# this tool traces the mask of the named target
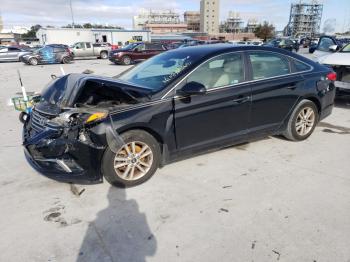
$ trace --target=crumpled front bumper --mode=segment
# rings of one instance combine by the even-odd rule
[[[102,182],[101,166],[101,162],[105,147],[95,144],[91,140],[85,141],[80,140],[78,136],[78,130],[69,130],[62,128],[50,128],[46,127],[42,132],[34,133],[30,127],[29,120],[24,124],[23,133],[23,139],[24,153],[30,165],[40,173],[53,179],[66,182],[83,183]]]

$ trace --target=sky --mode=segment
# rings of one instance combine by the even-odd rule
[[[128,1],[122,0],[71,0],[74,14],[75,23],[94,23],[118,25],[130,29],[132,28],[132,17],[138,14],[141,8],[150,9],[171,9],[182,14],[185,10],[199,11],[199,4],[200,0],[132,0]],[[3,19],[4,28],[9,28],[16,25],[21,26],[29,26],[34,24],[59,26],[68,24],[72,22],[70,9],[69,0],[1,0],[0,13]],[[289,17],[290,4],[300,0],[220,0],[220,20],[224,20],[228,15],[229,10],[240,13],[240,15],[245,21],[250,18],[256,18],[259,22],[268,21],[274,24],[277,30],[283,30],[284,26],[288,23]],[[323,16],[321,27],[321,33],[323,30],[324,21],[333,23],[337,32],[341,32],[350,30],[350,0],[318,0],[324,3]]]

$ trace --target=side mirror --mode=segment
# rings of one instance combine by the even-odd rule
[[[181,89],[177,91],[178,94],[184,96],[198,95],[202,95],[206,93],[207,90],[206,89],[204,85],[200,83],[192,81],[193,82],[186,83]]]
[[[333,45],[329,46],[329,51],[334,52],[336,52],[338,50],[338,46],[336,45]]]
[[[316,49],[317,46],[313,46],[309,47],[309,53],[314,53]]]
[[[79,46],[76,46],[75,49],[80,49]]]

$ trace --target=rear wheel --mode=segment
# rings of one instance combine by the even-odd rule
[[[318,110],[315,104],[311,101],[305,99],[300,102],[294,110],[289,119],[287,127],[283,135],[288,139],[295,141],[301,141],[307,139],[313,132],[315,128],[318,121]]]
[[[159,145],[157,141],[153,136],[146,132],[141,130],[132,130],[122,134],[121,137],[124,143],[124,144],[120,146],[116,153],[112,152],[109,147],[106,150],[102,160],[102,172],[106,180],[111,184],[120,187],[129,187],[138,185],[148,180],[156,171],[159,165],[161,154]]]
[[[38,64],[38,60],[37,59],[33,57],[34,58],[30,58],[28,62],[29,62],[29,64],[34,66]]]
[[[107,59],[108,57],[108,53],[104,51],[100,53],[101,60],[102,59]]]
[[[66,56],[62,58],[62,62],[63,64],[67,64],[71,62],[71,59],[68,57]]]
[[[126,65],[130,65],[132,61],[130,57],[128,56],[123,56],[122,59],[122,64]]]

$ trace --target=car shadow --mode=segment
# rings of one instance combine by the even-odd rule
[[[335,107],[337,108],[350,109],[350,94],[348,97],[336,98],[335,103]]]
[[[79,252],[76,262],[109,262],[122,261],[145,262],[147,256],[152,256],[156,253],[157,242],[148,225],[145,214],[140,212],[136,201],[132,199],[127,199],[125,189],[110,187],[107,195],[108,201],[108,207],[99,212],[95,220],[90,222]]]

